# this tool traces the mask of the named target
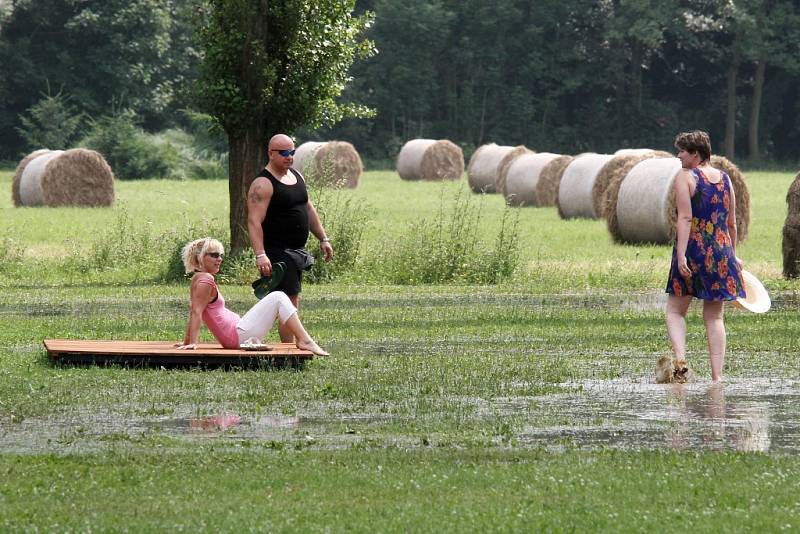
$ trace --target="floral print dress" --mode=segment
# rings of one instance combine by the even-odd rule
[[[686,252],[687,262],[693,276],[684,278],[680,273],[677,266],[677,246],[673,247],[672,258],[666,292],[678,296],[691,295],[698,299],[718,301],[723,300],[734,300],[745,295],[740,271],[737,265],[727,223],[731,202],[730,180],[727,174],[722,171],[719,183],[711,183],[700,169],[694,168],[692,172],[698,185],[691,199],[692,215],[691,227]]]

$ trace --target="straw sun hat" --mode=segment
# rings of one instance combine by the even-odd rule
[[[746,296],[743,298],[739,298],[734,302],[737,306],[755,313],[763,313],[769,310],[771,306],[771,299],[765,287],[758,279],[758,278],[748,271],[742,270],[741,274]]]

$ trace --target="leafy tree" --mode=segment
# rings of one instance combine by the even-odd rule
[[[198,96],[201,107],[216,119],[226,132],[229,143],[229,180],[231,249],[234,254],[243,250],[249,243],[246,225],[246,194],[250,184],[266,161],[267,141],[277,132],[291,132],[305,125],[333,124],[350,115],[366,115],[365,107],[337,102],[349,79],[348,70],[355,60],[373,52],[372,44],[361,37],[371,20],[369,16],[353,16],[353,0],[205,0],[201,14],[202,18],[198,33],[199,43],[204,54],[199,70]]]
[[[760,159],[759,127],[764,88],[768,66],[794,73],[800,72],[800,9],[795,2],[784,0],[750,0],[744,3],[751,16],[755,30],[748,35],[749,41],[744,51],[746,58],[754,64],[753,85],[753,95],[751,101],[748,128],[748,154],[751,159],[756,160]]]
[[[185,38],[178,38],[188,32],[188,27],[176,27],[176,21],[184,19],[192,0],[18,0],[0,27],[0,93],[4,101],[0,115],[0,145],[12,156],[21,146],[21,139],[17,137],[18,115],[36,103],[39,94],[50,84],[68,91],[75,107],[91,116],[105,115],[115,100],[145,117],[161,116],[176,99],[180,86],[190,74],[193,56]]]

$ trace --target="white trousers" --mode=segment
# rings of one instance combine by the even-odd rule
[[[276,318],[279,317],[281,324],[285,323],[297,310],[285,293],[278,291],[270,293],[253,306],[245,315],[241,317],[236,327],[240,345],[248,340],[254,342],[260,343],[272,327]],[[251,340],[256,337],[258,341]]]

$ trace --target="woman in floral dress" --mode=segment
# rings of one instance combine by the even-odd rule
[[[736,257],[734,246],[736,240],[735,203],[734,191],[728,174],[710,166],[711,148],[708,134],[700,131],[678,134],[675,144],[682,167],[674,182],[678,213],[675,242],[667,287],[668,299],[666,313],[666,323],[675,358],[675,369],[686,368],[686,314],[693,297],[703,300],[703,316],[707,336],[712,377],[713,382],[721,381],[726,345],[726,335],[723,318],[724,303],[745,296],[741,276],[742,262]]]

